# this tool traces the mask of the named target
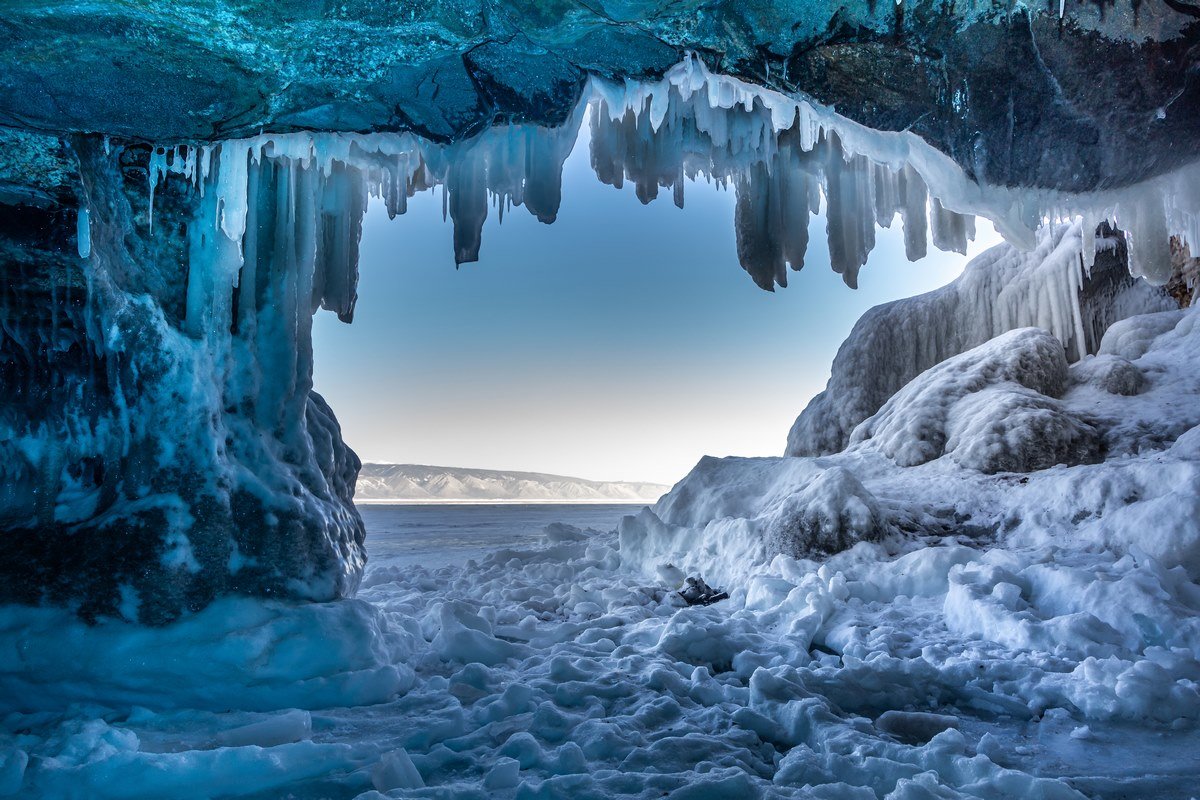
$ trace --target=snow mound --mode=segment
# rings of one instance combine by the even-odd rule
[[[284,708],[316,708],[384,702],[410,687],[413,673],[402,663],[409,649],[408,640],[390,628],[383,614],[371,604],[358,601],[297,605],[230,597],[159,629],[114,620],[88,626],[66,610],[0,606],[0,687],[0,711],[55,710],[80,702],[165,709],[178,708],[264,710]],[[86,654],[84,658],[63,657],[67,654]]]
[[[881,515],[875,499],[852,473],[842,467],[833,467],[821,472],[799,491],[785,500],[767,528],[767,550],[770,555],[782,553],[797,558],[814,555],[827,555],[848,549],[859,541],[877,537],[882,530]]]
[[[1174,329],[1187,313],[1184,309],[1137,315],[1115,322],[1105,333],[1098,351],[1098,355],[1112,355],[1131,360],[1139,359],[1148,351],[1158,337]]]
[[[1076,385],[1089,385],[1111,394],[1130,396],[1138,394],[1145,387],[1145,379],[1140,369],[1129,360],[1116,355],[1107,354],[1087,358],[1071,367],[1071,382]]]
[[[917,466],[950,453],[960,465],[989,473],[1004,471],[1028,472],[1061,463],[1082,463],[1098,457],[1099,437],[1095,429],[1066,410],[1056,399],[1067,389],[1068,368],[1062,345],[1054,336],[1037,328],[1014,330],[969,351],[949,359],[917,377],[883,405],[878,413],[858,426],[851,435],[851,445],[879,450],[901,466]]]
[[[848,469],[818,461],[792,459],[781,469],[763,459],[706,457],[653,508],[623,519],[620,528],[622,558],[632,564],[652,562],[657,568],[667,564],[688,574],[701,574],[720,583],[730,580],[746,564],[766,561],[780,553],[796,558],[825,556],[851,547],[859,542],[879,539],[892,530],[891,515]]]
[[[1100,436],[1094,427],[1065,411],[1059,403],[1029,390],[999,385],[966,395],[954,408],[947,425],[946,450],[960,466],[991,474],[999,472],[1027,472],[1048,468],[1057,464],[1077,464],[1097,461],[1100,456]]]

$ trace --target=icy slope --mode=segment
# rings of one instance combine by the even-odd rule
[[[611,481],[594,481],[551,474],[428,466],[423,465],[366,463],[360,469],[356,491],[356,500],[484,500],[577,502],[582,501],[653,502],[671,487],[647,483]]]

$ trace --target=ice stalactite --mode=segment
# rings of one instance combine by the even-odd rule
[[[562,166],[573,148],[585,104],[562,126],[550,129],[527,124],[494,127],[471,139],[447,144],[437,143],[407,133],[355,135],[307,132],[261,135],[249,139],[224,141],[212,147],[157,148],[150,164],[150,202],[153,207],[155,188],[164,177],[173,173],[192,183],[213,205],[209,212],[228,241],[241,245],[255,234],[249,217],[256,170],[264,164],[278,164],[323,176],[309,188],[297,187],[299,195],[279,198],[281,203],[313,203],[323,207],[317,264],[345,273],[357,270],[357,242],[363,213],[370,197],[382,198],[391,217],[406,212],[408,199],[417,192],[443,187],[446,215],[454,222],[455,261],[459,264],[478,260],[483,226],[492,205],[502,219],[507,208],[523,206],[544,224],[555,221],[561,201]],[[352,310],[352,301],[341,297],[339,308],[322,304],[345,316]],[[329,277],[338,282],[345,289],[344,277]],[[345,228],[335,234],[333,225]]]
[[[368,195],[383,198],[391,215],[402,214],[412,193],[442,186],[445,215],[453,222],[456,264],[479,259],[483,225],[492,205],[502,218],[508,207],[522,205],[542,222],[553,222],[560,206],[562,165],[572,149],[579,124],[590,109],[591,164],[599,181],[619,187],[629,180],[641,202],[651,202],[665,188],[682,207],[687,180],[704,179],[735,188],[737,200],[734,223],[740,264],[760,287],[787,286],[787,268],[800,269],[805,261],[812,216],[824,214],[831,267],[853,288],[875,245],[876,229],[901,220],[908,259],[924,258],[930,244],[939,249],[963,253],[974,236],[974,216],[989,218],[1009,241],[1027,250],[1036,246],[1036,231],[1048,222],[1083,217],[1093,229],[1106,220],[1125,227],[1132,272],[1159,284],[1169,278],[1169,239],[1172,234],[1185,244],[1200,239],[1200,196],[1195,187],[1200,165],[1122,190],[1080,195],[983,185],[970,178],[953,160],[911,133],[872,131],[820,105],[709,71],[698,58],[689,57],[656,82],[618,84],[594,76],[570,119],[555,129],[526,124],[493,127],[470,139],[444,145],[409,134],[274,133],[197,148],[158,148],[150,163],[151,193],[161,176],[174,172],[202,187],[216,162],[232,163],[216,172],[220,228],[236,243],[245,233],[247,175],[238,152],[247,154],[246,163],[283,159],[317,166],[324,174],[337,167],[362,176],[355,200],[364,204]],[[1094,259],[1094,237],[1085,234],[1080,245],[1086,265]]]

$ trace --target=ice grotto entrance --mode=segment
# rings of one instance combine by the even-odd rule
[[[43,349],[62,348],[60,399],[47,405],[37,370],[16,376],[32,388],[10,448],[7,519],[40,532],[15,539],[21,552],[4,562],[8,597],[29,602],[45,597],[76,606],[85,617],[112,615],[163,623],[229,592],[330,600],[353,592],[363,569],[363,531],[350,499],[358,460],[344,445],[333,412],[311,388],[311,312],[322,306],[349,320],[355,309],[362,216],[372,193],[398,214],[414,192],[441,185],[457,262],[476,260],[490,201],[502,209],[518,203],[546,222],[559,213],[562,168],[589,107],[590,167],[606,184],[632,183],[640,200],[667,189],[681,205],[688,176],[704,176],[733,187],[737,260],[759,287],[782,286],[807,257],[810,215],[824,206],[828,262],[846,284],[855,285],[882,223],[898,225],[907,257],[921,258],[929,248],[964,251],[974,232],[973,214],[985,216],[1010,240],[1032,248],[1042,219],[1076,214],[1084,219],[1071,257],[1051,260],[1055,274],[1017,291],[1001,290],[1004,276],[994,269],[979,332],[983,340],[1022,324],[1048,328],[1075,357],[1095,350],[1103,325],[1084,313],[1076,297],[1088,266],[1109,246],[1092,235],[1099,222],[1117,214],[1128,223],[1129,270],[1163,282],[1171,270],[1170,233],[1196,240],[1196,208],[1190,201],[1194,167],[1149,179],[1128,189],[1081,194],[980,185],[952,160],[910,132],[875,132],[814,103],[711,72],[691,56],[655,83],[589,81],[586,99],[564,126],[500,125],[462,142],[436,143],[412,134],[283,133],[196,147],[114,148],[100,137],[79,137],[70,145],[78,155],[83,197],[76,221],[76,249],[88,268],[88,290],[51,302],[68,327],[54,321]],[[39,448],[47,430],[61,430],[66,448]],[[113,525],[130,533],[114,540]]]

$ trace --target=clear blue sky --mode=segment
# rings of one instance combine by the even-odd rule
[[[372,203],[364,225],[357,319],[347,327],[329,313],[318,313],[314,329],[316,389],[327,397],[342,423],[345,438],[364,460],[551,472],[594,479],[675,482],[703,455],[776,455],[782,452],[788,427],[812,395],[824,388],[835,351],[862,312],[878,303],[927,291],[953,279],[967,259],[938,252],[912,265],[905,260],[898,224],[881,236],[855,292],[828,268],[823,219],[814,219],[807,267],[789,277],[790,288],[770,293],[759,290],[737,264],[733,228],[734,194],[705,183],[688,184],[685,210],[675,208],[667,192],[649,206],[641,206],[628,185],[621,191],[599,184],[589,166],[586,124],[564,171],[563,203],[557,222],[545,226],[518,208],[499,225],[493,209],[485,228],[480,262],[454,269],[450,224],[442,221],[441,189],[414,197],[407,214],[389,222],[381,203]],[[974,253],[997,240],[991,226],[982,222]]]

